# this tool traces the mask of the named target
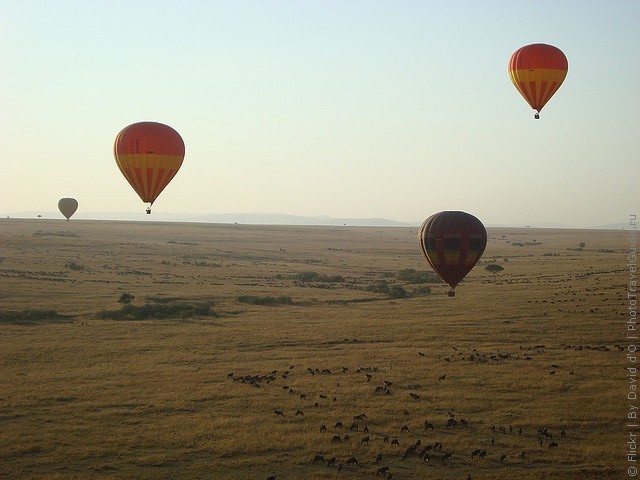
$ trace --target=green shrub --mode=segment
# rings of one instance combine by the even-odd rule
[[[438,283],[440,283],[440,280],[434,272],[428,271],[417,271],[414,269],[402,269],[396,276],[397,280],[405,281],[411,284]]]
[[[102,311],[96,316],[101,319],[132,320],[159,319],[164,319],[177,318],[182,319],[198,317],[218,317],[217,313],[212,310],[210,304],[163,303],[148,303],[142,306],[131,305],[130,301],[135,297],[128,294],[122,294],[121,299],[126,295],[130,296],[129,303],[119,302],[124,304],[120,310],[112,311]]]
[[[261,297],[249,295],[243,295],[236,298],[238,303],[242,303],[256,305],[267,305],[271,306],[278,305],[288,305],[293,303],[291,297],[285,296],[280,296],[276,297],[270,296],[265,296]]]
[[[389,290],[388,294],[390,297],[395,299],[406,298],[409,296],[408,292],[402,287],[397,285],[393,285]]]
[[[36,309],[29,309],[20,311],[0,310],[0,323],[11,324],[17,324],[56,321],[65,320],[69,317],[58,313],[56,310]]]
[[[86,268],[82,265],[75,262],[68,262],[66,263],[65,264],[65,268],[67,268],[71,270],[77,270],[75,271],[83,270]]]
[[[344,277],[339,275],[331,276],[320,274],[316,272],[300,272],[296,274],[295,278],[300,281],[304,282],[308,282],[315,281],[313,282],[336,283],[340,283],[345,281]]]

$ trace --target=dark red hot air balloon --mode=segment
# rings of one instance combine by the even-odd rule
[[[444,211],[431,216],[424,221],[419,231],[419,242],[421,250],[430,265],[442,280],[451,287],[450,296],[455,296],[454,289],[479,261],[485,249],[487,241],[487,234],[484,225],[474,216],[465,212],[457,211]]]

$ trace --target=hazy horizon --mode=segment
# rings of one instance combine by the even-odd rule
[[[325,226],[360,226],[419,227],[423,220],[403,221],[391,218],[379,217],[334,217],[326,215],[309,216],[275,212],[195,213],[160,212],[149,215],[139,212],[85,212],[77,211],[70,221],[83,220],[127,221],[140,222],[167,222],[239,224],[258,225]],[[485,227],[514,227],[584,229],[615,229],[634,230],[638,227],[627,222],[613,222],[589,225],[569,224],[548,221],[532,222],[521,221],[509,223],[487,223]],[[0,213],[0,218],[19,219],[66,220],[59,211],[47,211],[37,212],[31,211]]]

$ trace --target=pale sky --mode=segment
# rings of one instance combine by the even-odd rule
[[[154,204],[154,213],[228,213],[263,212],[419,221],[441,210],[466,210],[488,224],[554,222],[584,227],[625,221],[640,209],[640,0],[487,1],[329,0],[40,0],[0,0],[0,136],[1,214],[28,211],[56,211],[59,197],[76,197],[83,212],[138,212],[144,220],[144,205],[117,168],[111,148],[120,129],[137,121],[158,121],[174,127],[184,139],[187,153],[180,171]],[[569,72],[563,86],[542,110],[540,121],[511,83],[506,67],[514,50],[531,43],[549,43],[561,49],[568,58]]]

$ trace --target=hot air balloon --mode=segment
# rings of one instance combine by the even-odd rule
[[[72,198],[61,198],[58,203],[58,208],[65,218],[69,221],[70,217],[76,212],[78,207],[78,203],[76,199]]]
[[[517,89],[536,112],[534,118],[538,119],[541,110],[562,84],[568,72],[568,60],[561,50],[553,46],[545,44],[531,44],[520,48],[512,56],[509,62],[508,69],[511,80]]]
[[[181,166],[185,153],[185,147],[182,138],[172,127],[156,122],[139,122],[126,127],[117,135],[114,145],[114,156],[119,169],[129,183],[138,194],[142,201],[150,204],[146,212],[151,214],[151,205],[176,174]]]
[[[487,234],[484,226],[476,217],[468,213],[459,211],[444,211],[431,216],[424,221],[419,231],[419,243],[423,254],[430,265],[442,280],[452,288],[448,296],[454,296],[456,286],[471,270],[482,256],[487,242]]]

